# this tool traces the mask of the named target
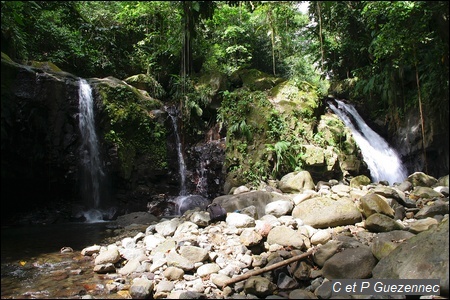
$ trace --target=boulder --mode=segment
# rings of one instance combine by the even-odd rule
[[[449,293],[449,222],[447,217],[439,225],[429,230],[420,233],[404,242],[383,258],[378,263],[373,270],[373,279],[440,279],[441,296],[448,297]]]

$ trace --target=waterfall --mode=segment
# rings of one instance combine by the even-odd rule
[[[105,174],[103,169],[98,147],[98,141],[95,129],[94,110],[92,91],[90,86],[85,79],[80,79],[79,90],[79,127],[81,135],[80,157],[82,169],[81,184],[82,195],[89,210],[82,213],[87,222],[103,221],[103,213],[99,210],[101,203],[101,183],[103,182]]]
[[[198,174],[199,172],[196,186],[196,192],[199,194],[206,194],[207,192],[207,179],[206,175],[207,171],[206,165],[208,164],[208,161],[201,161],[200,164],[200,171],[199,169]]]
[[[347,104],[342,101],[335,99],[337,107],[329,101],[329,106],[333,111],[344,123],[351,130],[354,139],[361,151],[364,161],[367,163],[373,182],[378,182],[382,180],[386,180],[391,184],[398,182],[403,182],[407,177],[407,172],[397,152],[379,135],[375,132],[366,124],[353,105]]]
[[[182,151],[182,147],[178,131],[177,112],[175,108],[174,111],[168,111],[169,115],[171,118],[176,140],[176,147],[177,151],[179,168],[179,172],[181,180],[179,196],[183,196],[187,195],[186,184],[186,167],[183,154]]]

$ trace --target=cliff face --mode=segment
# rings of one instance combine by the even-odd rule
[[[37,68],[17,64],[2,56],[1,136],[2,188],[2,216],[17,212],[48,208],[57,203],[65,202],[83,205],[80,190],[82,171],[80,167],[80,155],[79,150],[81,142],[79,126],[79,77],[57,70]],[[97,123],[100,155],[108,178],[108,185],[101,192],[101,197],[107,202],[107,206],[115,205],[119,200],[146,197],[152,194],[152,184],[141,187],[140,182],[158,181],[162,186],[177,186],[176,181],[170,179],[171,166],[167,163],[171,156],[167,152],[165,120],[163,111],[157,110],[163,104],[158,100],[150,98],[124,82],[113,78],[87,80],[93,88],[95,119]],[[120,107],[116,109],[111,106],[115,103]],[[146,199],[141,209],[145,209]],[[116,115],[119,111],[124,115]]]
[[[420,116],[418,108],[411,108],[406,114],[399,124],[391,124],[389,127],[390,137],[388,138],[401,155],[410,174],[416,171],[421,171],[438,178],[449,174],[449,130],[448,107],[442,107],[442,110],[447,111],[446,117],[442,118],[442,113],[434,114],[426,108],[424,110],[424,139],[422,139],[422,130]]]
[[[78,80],[75,76],[61,72],[58,76],[53,73],[47,73],[42,70],[16,64],[2,58],[1,70],[2,78],[1,113],[2,193],[2,214],[37,206],[47,203],[49,195],[54,195],[55,199],[66,199],[77,193],[76,183],[78,128],[77,118],[78,108]]]
[[[287,156],[294,159],[295,164],[313,175],[314,180],[341,179],[347,175],[368,174],[350,132],[334,114],[330,114],[314,93],[301,91],[293,84],[265,78],[263,74],[249,83],[245,73],[241,75],[241,81],[225,101],[219,97],[209,104],[209,119],[215,120],[218,108],[227,109],[227,119],[235,118],[254,134],[249,138],[241,127],[234,131],[232,127],[224,129],[215,122],[210,128],[190,128],[197,133],[196,139],[181,133],[187,170],[187,188],[189,193],[200,194],[210,200],[254,178],[260,179],[270,173],[292,172],[282,164]],[[83,205],[80,190],[82,171],[80,167],[79,92],[79,80],[77,76],[47,67],[36,68],[15,63],[2,55],[1,126],[1,153],[2,217],[22,211],[34,211],[63,203],[67,207]],[[93,90],[94,108],[100,155],[108,180],[100,195],[106,206],[117,206],[119,213],[147,210],[147,202],[156,202],[155,213],[163,213],[168,196],[177,196],[180,189],[178,156],[173,125],[163,102],[119,79],[109,77],[87,79]],[[426,143],[427,171],[423,158],[420,121],[414,110],[397,129],[391,131],[389,141],[400,153],[407,164],[409,173],[422,171],[436,177],[448,175],[448,126],[439,126],[435,121],[426,123]],[[280,146],[291,146],[290,151],[279,153]],[[234,111],[236,103],[248,105]],[[266,84],[262,86],[251,85],[253,81]],[[227,78],[232,84],[234,78]],[[247,114],[239,115],[243,110]]]
[[[8,217],[20,212],[67,209],[63,218],[70,218],[77,214],[76,210],[89,208],[83,198],[81,186],[85,172],[81,165],[81,136],[79,126],[79,96],[80,78],[55,68],[38,68],[17,64],[2,54],[1,68],[2,78],[1,114],[2,216]],[[118,214],[134,211],[143,211],[147,209],[147,202],[166,200],[168,196],[177,196],[180,189],[178,155],[173,127],[163,102],[150,96],[147,92],[136,88],[117,78],[107,77],[86,79],[92,88],[95,124],[99,145],[99,153],[106,178],[100,188],[100,209],[115,207]],[[190,171],[187,175],[189,190],[214,198],[223,182],[222,165],[225,146],[218,141],[187,141],[183,148]]]

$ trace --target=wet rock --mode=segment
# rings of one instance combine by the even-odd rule
[[[350,187],[358,188],[362,186],[365,186],[371,183],[371,179],[364,175],[360,175],[355,177],[350,180]]]
[[[414,187],[419,186],[430,187],[437,183],[437,179],[422,172],[414,172],[414,173],[408,176],[407,181],[411,182]]]
[[[260,218],[265,215],[265,209],[266,205],[274,200],[271,192],[259,191],[252,191],[236,195],[224,195],[216,198],[211,202],[220,204],[227,212],[232,212],[239,211],[247,207],[251,206],[255,206],[256,210],[256,219]]]
[[[176,208],[177,212],[179,215],[183,215],[186,211],[196,209],[194,208],[198,208],[203,211],[204,211],[210,203],[210,201],[202,196],[200,195],[189,195],[185,196],[181,196],[177,197],[176,202]]]
[[[117,217],[117,219],[112,223],[116,224],[121,227],[125,227],[132,224],[150,224],[154,222],[157,222],[159,219],[153,215],[147,212],[133,212],[133,213],[122,215]]]
[[[438,192],[431,188],[430,187],[416,186],[410,193],[410,198],[416,200],[420,198],[432,199],[433,198],[443,198],[444,196],[442,193]]]

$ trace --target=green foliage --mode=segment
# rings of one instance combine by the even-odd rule
[[[279,112],[273,109],[270,115],[270,117],[267,121],[268,125],[267,136],[268,134],[269,139],[276,140],[277,140],[282,136],[285,131],[286,128],[286,124],[284,120],[283,121],[279,113]]]
[[[218,110],[217,121],[227,127],[231,135],[245,136],[248,140],[252,140],[252,129],[251,125],[247,124],[246,120],[250,113],[252,106],[259,102],[260,97],[254,95],[261,95],[244,90],[239,90],[234,92],[230,92],[226,91],[222,93],[223,98],[221,107]]]
[[[219,6],[210,20],[205,20],[203,30],[212,46],[208,51],[204,67],[205,70],[219,70],[229,75],[240,68],[248,66],[252,58],[251,37],[251,30],[249,22],[250,16],[250,12],[244,7],[240,5],[239,7],[230,6],[224,2],[218,2]]]
[[[302,161],[304,153],[300,150],[300,144],[295,144],[282,140],[272,144],[266,144],[266,150],[270,156],[275,152],[275,157],[273,165],[272,176],[276,179],[279,175],[283,175],[289,172],[293,171],[297,171],[301,169],[302,165]]]
[[[238,122],[231,125],[228,129],[229,134],[231,135],[235,135],[239,137],[241,135],[246,137],[248,141],[252,139],[252,134],[250,130],[250,128],[247,124],[245,119],[242,120],[238,121]]]
[[[184,76],[172,75],[170,83],[171,89],[170,93],[171,97],[174,101],[179,102],[179,106],[182,111],[183,120],[189,121],[193,111],[197,117],[201,117],[203,114],[203,110],[212,100],[212,90],[210,86],[204,85],[196,86],[196,81],[192,77],[188,76]]]
[[[250,2],[164,1],[1,1],[2,31],[2,50],[14,60],[31,61],[49,61],[66,71],[85,77],[113,76],[121,79],[137,74],[145,74],[154,79],[152,96],[165,97],[180,104],[185,127],[197,131],[206,118],[216,117],[218,122],[227,128],[229,138],[239,139],[241,144],[235,146],[244,161],[254,167],[250,170],[239,169],[249,178],[256,181],[264,177],[263,170],[272,169],[279,173],[298,168],[302,161],[302,150],[296,147],[302,143],[333,145],[341,141],[328,140],[320,131],[314,134],[315,110],[318,106],[306,101],[317,100],[330,92],[363,102],[366,110],[375,116],[397,121],[405,115],[406,109],[418,107],[418,94],[422,95],[425,110],[448,128],[448,1],[311,1],[309,15],[303,15],[297,9],[298,2],[257,1]],[[112,93],[105,91],[105,99],[115,99],[104,104],[112,122],[106,132],[107,139],[132,153],[151,146],[145,140],[149,138],[161,141],[165,133],[154,121],[149,112],[154,104],[139,96],[137,91],[118,89]],[[259,70],[248,73],[249,77],[262,72],[275,74],[294,83],[299,90],[291,97],[300,100],[295,103],[283,103],[292,111],[290,120],[283,119],[272,107],[265,93],[256,91],[275,82],[254,80],[252,87],[244,82],[244,88],[226,91],[219,95],[222,107],[212,113],[209,106],[217,92],[209,85],[198,84],[195,72],[212,70],[234,75],[244,68]],[[262,152],[275,157],[273,161],[261,160]],[[135,138],[140,145],[127,145],[129,136]],[[258,157],[248,157],[249,152],[259,150]],[[255,143],[262,140],[262,149]]]
[[[28,17],[32,14],[32,7],[28,4],[36,5],[35,1],[31,1],[27,3],[23,1],[1,1],[1,26],[2,36],[1,51],[4,52],[14,59],[25,59],[28,55],[27,43],[28,35],[25,22]]]
[[[110,124],[105,130],[105,140],[117,146],[123,174],[127,179],[134,165],[134,157],[138,154],[145,154],[151,157],[154,163],[154,168],[158,169],[163,169],[167,167],[167,155],[165,147],[166,131],[164,125],[157,122],[155,116],[151,114],[151,110],[154,109],[156,104],[142,98],[131,88],[127,86],[120,86],[112,87],[106,84],[100,84],[98,87],[106,114],[110,120]]]
[[[334,83],[348,80],[349,84],[342,90],[335,90],[338,94],[363,101],[369,111],[374,112],[373,117],[385,117],[397,123],[407,108],[418,107],[418,95],[421,93],[423,105],[429,113],[443,119],[448,115],[448,110],[439,110],[436,99],[448,99],[448,2],[404,1],[387,2],[381,1],[335,1],[333,2],[311,2],[312,14],[317,18],[320,11],[322,32],[324,43],[324,72],[332,76]],[[314,34],[318,34],[320,28],[318,23],[313,29]],[[319,43],[313,43],[311,49],[319,50]],[[316,60],[319,61],[320,51],[316,51]],[[416,71],[419,78],[420,91],[416,79]],[[335,86],[346,86],[339,83]]]

